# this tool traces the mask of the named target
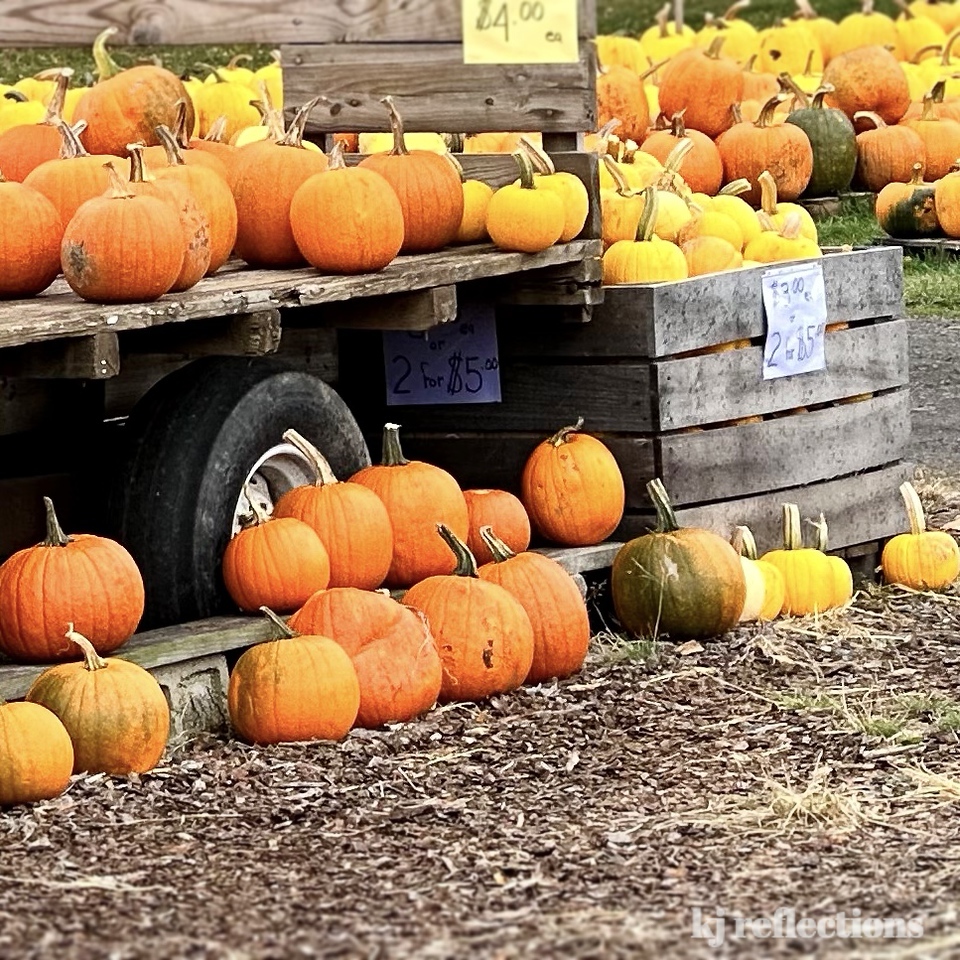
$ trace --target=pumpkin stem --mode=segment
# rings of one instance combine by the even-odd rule
[[[220,115],[214,120],[203,139],[210,142],[222,143],[226,132],[228,119],[226,115]]]
[[[864,15],[870,15],[874,13],[874,0],[862,0],[861,9],[861,13]]]
[[[331,485],[339,482],[326,458],[314,445],[294,429],[288,429],[282,434],[282,438],[293,446],[309,460],[317,475],[316,486],[321,486]]]
[[[939,79],[932,87],[927,96],[929,96],[932,102],[940,104],[944,101],[946,81],[945,79]]]
[[[246,481],[243,486],[243,492],[247,500],[254,517],[254,525],[258,526],[267,522],[271,519],[262,507],[257,501],[253,490]]]
[[[739,178],[732,181],[719,190],[718,196],[738,196],[750,190],[751,186],[750,182],[745,178]]]
[[[681,139],[687,137],[684,119],[686,108],[673,114],[670,120],[670,124],[671,134],[676,138]]]
[[[221,72],[221,68],[202,61],[197,61],[196,66],[207,71],[209,75],[214,77],[217,84],[230,82],[223,75]]]
[[[166,126],[161,124],[156,127],[155,131],[165,150],[168,164],[172,166],[186,165],[181,150],[176,138],[171,130]]]
[[[230,59],[227,65],[227,69],[235,69],[240,62],[252,62],[253,58],[252,55],[244,53],[239,53]]]
[[[519,140],[520,146],[529,156],[537,172],[547,175],[551,175],[556,173],[556,169],[552,160],[547,153],[538,147],[525,136],[521,136]]]
[[[921,63],[926,54],[941,54],[943,49],[942,44],[932,44],[919,48],[911,58],[910,62],[915,65]]]
[[[952,49],[954,44],[960,35],[960,28],[950,34],[944,47],[941,61],[941,65],[945,67],[951,66],[952,62]]]
[[[54,546],[63,547],[72,542],[71,538],[65,534],[60,524],[51,498],[44,496],[43,500],[46,518],[46,537],[42,545],[50,547]]]
[[[509,546],[496,535],[491,526],[487,525],[480,528],[479,532],[481,537],[488,548],[496,563],[504,562],[516,556]]]
[[[806,521],[815,528],[816,532],[814,542],[814,548],[826,554],[828,546],[828,528],[824,513],[821,513],[817,521],[810,520]]]
[[[832,84],[826,83],[820,86],[815,92],[810,106],[815,109],[824,109],[824,99],[828,94],[832,93],[836,90]]]
[[[741,555],[752,560],[756,560],[758,552],[754,537],[749,527],[745,526],[737,526],[735,530],[733,545]]]
[[[186,102],[182,97],[175,102],[176,111],[173,131],[174,135],[181,149],[188,149],[190,133],[186,128]]]
[[[919,186],[923,184],[924,164],[919,162],[913,164],[912,168],[911,180],[908,182],[913,186]]]
[[[650,65],[647,70],[639,74],[639,78],[642,82],[649,77],[654,75],[664,66],[669,62],[669,58],[663,60],[656,63],[653,62],[652,59],[648,58]]]
[[[802,549],[802,540],[799,508],[796,504],[786,503],[782,505],[783,549],[788,550]]]
[[[761,232],[777,232],[777,229],[770,216],[764,210],[759,210],[757,213],[757,218],[761,226]]]
[[[385,423],[383,432],[381,465],[386,466],[404,466],[410,462],[404,456],[402,452],[399,435],[400,425],[393,423]]]
[[[788,97],[792,95],[794,102],[794,107],[799,104],[800,106],[807,107],[811,104],[808,95],[799,86],[790,74],[785,72],[778,75],[777,81],[782,93]]]
[[[52,122],[61,137],[60,159],[71,159],[89,155],[78,137],[87,126],[83,120],[83,127],[78,130],[76,126],[69,125],[61,117],[55,117]]]
[[[791,212],[786,218],[782,228],[779,232],[781,237],[790,240],[795,240],[799,238],[802,226],[802,222],[800,214],[796,212]]]
[[[623,197],[637,196],[637,192],[632,189],[613,158],[605,154],[602,158],[604,164],[612,179],[614,180],[616,192]]]
[[[659,29],[659,38],[664,39],[669,37],[669,18],[671,10],[671,4],[667,3],[656,13],[655,21]]]
[[[476,559],[465,543],[457,537],[449,527],[442,523],[437,523],[437,529],[438,533],[454,554],[458,563],[452,575],[457,576],[478,578],[478,569]]]
[[[661,479],[656,478],[649,481],[646,486],[647,491],[655,507],[657,516],[656,533],[669,533],[678,530],[679,526],[671,502]]]
[[[124,182],[112,160],[103,164],[103,168],[106,170],[109,182],[109,196],[113,199],[131,199],[136,196],[129,188],[128,184]]]
[[[706,56],[712,59],[719,59],[721,53],[721,49],[726,39],[721,33],[713,39],[705,52],[705,56]]]
[[[761,189],[761,210],[771,217],[777,215],[777,185],[773,176],[768,170],[764,170],[758,177],[758,182]]]
[[[345,169],[346,167],[344,156],[343,142],[340,140],[336,140],[332,149],[329,155],[328,170]],[[457,163],[450,154],[446,155],[455,163]]]
[[[787,95],[779,92],[776,96],[772,97],[763,105],[758,118],[754,125],[762,129],[773,125],[774,115],[777,107],[788,99]]]
[[[3,98],[9,101],[21,103],[25,103],[29,101],[29,98],[21,91],[14,89],[6,91],[3,95]]]
[[[519,168],[520,174],[520,186],[524,189],[536,189],[536,185],[534,177],[534,168],[530,158],[523,150],[518,150],[512,154]]]
[[[442,135],[447,151],[451,154],[458,153],[462,154],[464,151],[466,134],[458,133],[446,133]]]
[[[911,482],[905,481],[899,488],[905,507],[910,526],[911,535],[918,536],[926,530],[926,524],[923,506],[918,494]]]
[[[284,620],[268,607],[266,605],[259,607],[260,612],[276,627],[280,635],[278,639],[294,639],[300,635],[291,628],[288,625]]]
[[[564,444],[570,442],[572,435],[581,431],[584,424],[584,417],[579,417],[575,424],[563,427],[546,441],[557,449]]]
[[[794,0],[798,9],[798,17],[805,19],[817,19],[817,13],[808,0]]]
[[[734,20],[738,14],[740,12],[746,9],[750,6],[750,0],[737,0],[737,2],[733,3],[723,14],[721,19],[728,22]]]
[[[321,102],[327,103],[331,102],[325,97],[318,96],[306,102],[298,109],[285,134],[277,143],[280,146],[288,146],[301,148],[306,124],[312,110]]]
[[[97,73],[97,82],[102,82],[121,72],[121,69],[108,52],[106,45],[108,39],[118,32],[116,27],[109,27],[104,30],[95,38],[92,48],[92,53]]]
[[[73,72],[71,67],[59,69],[54,90],[46,110],[45,116],[41,122],[50,125],[55,125],[55,121],[62,118],[66,94]]]
[[[659,201],[657,188],[650,186],[643,191],[644,205],[638,223],[636,238],[637,243],[651,241],[656,223],[659,210]]]
[[[145,144],[141,142],[128,144],[127,143],[126,148],[130,157],[130,172],[127,180],[132,183],[142,183],[147,181],[147,177],[142,153],[145,148]]]
[[[732,103],[729,109],[731,114],[733,123],[735,125],[743,122],[742,112],[740,103]]]
[[[876,129],[884,129],[887,125],[880,115],[875,112],[869,111],[856,111],[853,117],[854,121],[862,119],[870,121]]]
[[[65,637],[80,647],[83,653],[86,670],[92,672],[106,668],[108,664],[97,652],[93,645],[87,638],[75,631],[73,622],[69,622]]]
[[[403,121],[396,107],[392,97],[386,96],[379,101],[389,110],[391,130],[393,135],[394,144],[390,154],[394,155],[406,155],[409,153],[405,144]]]

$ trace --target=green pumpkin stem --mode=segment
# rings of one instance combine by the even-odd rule
[[[175,166],[186,165],[180,147],[173,132],[165,125],[161,124],[156,127],[155,131],[166,153],[167,161],[170,166]]]
[[[899,490],[904,503],[910,526],[911,535],[918,536],[926,531],[926,524],[923,506],[918,494],[911,482],[907,481],[900,485]]]
[[[63,547],[72,542],[71,538],[65,534],[60,524],[56,514],[53,502],[50,497],[43,497],[43,501],[45,509],[46,523],[46,537],[42,545],[52,547],[54,546]]]
[[[525,151],[518,150],[512,154],[519,168],[520,180],[520,185],[522,189],[536,189],[535,174],[533,163]]]
[[[258,608],[277,630],[280,635],[277,639],[294,639],[301,635],[289,627],[285,621],[267,606],[262,606]]]
[[[581,431],[584,424],[584,418],[579,416],[575,424],[563,427],[547,440],[546,442],[557,448],[570,441],[572,435]]]
[[[381,466],[404,466],[410,462],[403,456],[399,435],[400,425],[393,423],[385,423],[383,431]]]
[[[95,38],[92,48],[92,52],[97,74],[97,82],[102,82],[121,72],[121,68],[113,59],[107,49],[106,44],[108,39],[118,32],[116,27],[109,27],[104,30]]]
[[[437,523],[437,531],[440,536],[455,555],[457,563],[453,576],[478,578],[478,572],[477,560],[468,547],[449,527],[442,523]]]
[[[651,241],[656,223],[659,209],[658,191],[652,185],[643,190],[644,204],[638,224],[636,239],[639,242]],[[691,143],[688,139],[684,142]]]
[[[828,83],[824,83],[814,93],[810,106],[814,109],[824,109],[824,98],[835,90],[833,85]]]
[[[398,111],[392,97],[386,96],[379,101],[389,110],[391,130],[393,137],[393,147],[391,151],[391,155],[407,155],[409,152],[405,144],[403,120]]]
[[[86,637],[75,631],[73,622],[69,622],[65,637],[80,647],[83,653],[85,666],[86,670],[92,672],[106,668],[108,664],[97,652],[93,645]]]
[[[276,142],[280,146],[288,146],[303,149],[303,139],[306,124],[313,109],[321,102],[330,103],[326,97],[318,96],[306,102],[298,109],[287,130],[283,137]]]
[[[243,492],[247,500],[254,517],[254,525],[258,526],[267,522],[271,519],[255,498],[254,491],[246,481],[243,486]]]
[[[228,61],[227,69],[236,69],[237,65],[242,62],[252,62],[253,58],[252,54],[242,53],[237,54]]]
[[[282,434],[282,438],[293,446],[309,460],[316,473],[315,485],[319,487],[335,484],[339,482],[326,458],[314,445],[294,429],[288,429]]]
[[[603,155],[602,160],[615,185],[615,189],[618,194],[623,197],[629,197],[638,195],[638,191],[632,189],[613,158],[608,155]]]
[[[499,563],[510,559],[516,556],[509,546],[496,535],[491,526],[487,525],[479,528],[479,533],[482,539],[488,548],[493,558],[494,562]]]
[[[680,529],[671,502],[661,479],[655,478],[647,483],[646,489],[655,507],[657,516],[656,533],[669,533]]]
[[[749,191],[751,187],[749,180],[745,178],[739,178],[723,186],[718,192],[718,196],[738,196]]]
[[[782,505],[782,521],[783,549],[788,550],[803,549],[799,508],[796,504],[786,503]]]
[[[208,74],[214,77],[216,83],[225,83],[229,82],[223,75],[221,72],[221,68],[202,61],[197,61],[195,66],[203,70],[207,71]]]
[[[689,152],[693,149],[694,145],[692,139],[685,138],[680,140],[673,146],[668,154],[664,163],[664,175],[668,175],[677,174],[682,163]]]
[[[758,553],[756,543],[752,532],[749,527],[742,525],[736,527],[732,543],[737,552],[748,559],[756,560]]]

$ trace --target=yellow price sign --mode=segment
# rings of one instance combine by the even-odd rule
[[[468,64],[520,64],[577,62],[579,58],[578,29],[578,14],[579,0],[462,0],[464,62]]]

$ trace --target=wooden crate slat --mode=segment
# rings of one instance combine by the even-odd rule
[[[857,470],[879,466],[901,459],[910,436],[909,390],[901,389],[871,399],[756,423],[685,434],[672,434],[659,438],[661,475],[675,504],[698,504],[728,497],[734,492],[745,495],[842,476]]]
[[[312,112],[307,128],[310,133],[345,131],[389,131],[388,113],[379,99],[390,94],[410,131],[426,131],[472,133],[486,131],[584,131],[596,128],[595,61],[589,42],[583,41],[578,63],[517,65],[464,64],[460,44],[340,44],[289,46],[282,49],[284,69],[284,99],[288,107],[295,107],[322,93],[334,102],[320,105]]]
[[[763,348],[759,346],[680,359],[671,359],[654,363],[656,370],[660,429],[666,431],[727,421],[754,415],[778,412],[902,386],[907,383],[907,320],[828,332],[825,343],[826,370],[766,381],[761,378]]]

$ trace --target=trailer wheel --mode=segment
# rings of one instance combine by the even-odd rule
[[[348,476],[371,461],[357,422],[337,393],[321,380],[272,358],[257,359],[212,357],[196,361],[160,381],[136,405],[125,427],[124,449],[110,504],[113,532],[136,558],[145,579],[147,603],[143,626],[154,627],[203,618],[235,609],[223,590],[220,567],[221,553],[249,507],[242,490],[247,481],[266,509],[287,489],[313,479],[299,451],[281,441],[282,432],[291,426],[312,440],[325,454],[337,475]]]

